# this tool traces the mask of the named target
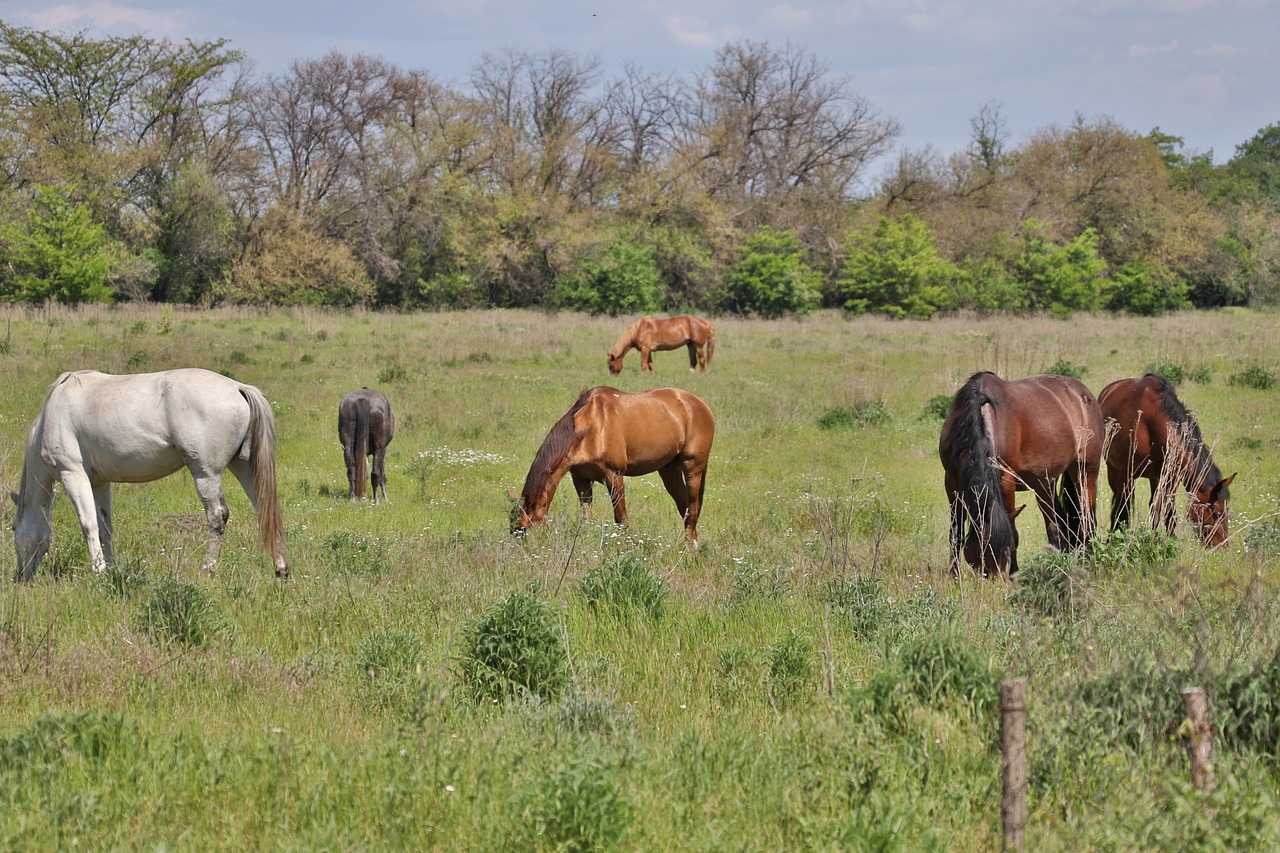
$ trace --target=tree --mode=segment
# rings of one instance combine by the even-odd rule
[[[107,283],[112,270],[115,255],[102,225],[93,220],[86,205],[72,201],[66,192],[56,188],[38,187],[36,202],[24,223],[10,223],[0,231],[0,256],[9,274],[0,280],[0,296],[7,301],[39,303],[54,301],[64,304],[111,301],[114,293]]]
[[[625,234],[617,234],[607,247],[582,261],[578,269],[563,277],[553,288],[548,298],[561,307],[582,309],[595,314],[619,315],[653,313],[663,308],[663,296],[653,248],[639,243]]]
[[[1046,226],[1030,220],[1023,232],[1023,251],[1016,263],[1017,274],[1027,291],[1031,308],[1046,310],[1056,316],[1068,316],[1074,310],[1094,311],[1102,307],[1103,289],[1102,277],[1107,265],[1097,252],[1098,234],[1089,228],[1065,244],[1055,245],[1048,240]]]
[[[1280,211],[1280,122],[1263,127],[1249,140],[1237,146],[1235,155],[1227,165],[1230,172],[1257,187],[1260,194],[1274,210]]]
[[[803,315],[812,311],[820,302],[821,275],[811,268],[804,258],[799,241],[793,232],[780,232],[763,225],[747,242],[726,277],[722,307],[735,313],[774,317],[789,313]]]
[[[918,218],[908,214],[897,220],[882,216],[874,227],[852,233],[846,243],[846,255],[839,281],[846,311],[857,314],[875,310],[897,319],[906,316],[928,320],[937,310],[954,306],[953,282],[957,274],[956,267],[938,254],[928,227]]]

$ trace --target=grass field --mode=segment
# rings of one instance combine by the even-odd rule
[[[68,369],[138,372],[201,365],[262,388],[273,405],[293,579],[281,585],[256,545],[251,506],[232,477],[225,478],[232,517],[218,573],[202,574],[203,515],[189,475],[115,488],[116,567],[95,576],[70,505],[56,502],[54,547],[33,584],[5,584],[0,597],[0,849],[265,849],[990,850],[1001,846],[997,684],[1009,674],[1029,677],[1030,850],[1273,849],[1280,844],[1280,522],[1280,388],[1264,387],[1280,365],[1275,315],[1235,310],[1141,318],[949,318],[920,324],[824,314],[797,321],[719,320],[712,370],[691,375],[684,351],[655,354],[656,372],[641,376],[635,351],[619,377],[607,376],[604,353],[628,320],[523,312],[402,315],[126,307],[0,311],[0,480],[17,489],[24,437],[51,380]],[[1102,540],[1084,557],[1050,554],[1035,506],[1021,515],[1020,580],[951,579],[936,407],[972,373],[1077,372],[1091,389],[1153,367],[1186,374],[1178,389],[1233,483],[1231,540],[1207,554],[1185,532],[1171,540],[1145,529]],[[580,523],[569,483],[558,492],[548,524],[519,541],[508,534],[508,490],[518,491],[542,438],[583,388],[607,383],[628,391],[674,384],[703,397],[718,418],[697,553],[687,547],[673,506],[656,476],[628,480],[629,527],[620,532],[603,511]],[[399,421],[387,462],[389,504],[350,504],[335,424],[341,395],[364,384],[385,391]],[[1205,685],[1219,737],[1215,791],[1202,795],[1190,785],[1177,688]],[[11,502],[5,502],[0,577],[14,571]],[[492,678],[482,663],[516,660],[525,690]],[[1111,497],[1100,483],[1098,514],[1104,530]]]

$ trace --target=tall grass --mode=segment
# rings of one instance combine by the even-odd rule
[[[203,515],[189,475],[115,487],[116,568],[93,576],[74,513],[63,499],[55,504],[53,549],[32,585],[3,585],[0,614],[0,848],[363,849],[997,849],[1000,843],[994,685],[1006,673],[1030,676],[1031,825],[1034,849],[1199,849],[1215,838],[1236,849],[1274,847],[1280,830],[1274,738],[1278,631],[1275,516],[1280,505],[1280,391],[1226,378],[1275,370],[1280,354],[1272,316],[1241,311],[1135,318],[951,318],[925,323],[821,314],[801,321],[717,319],[717,362],[708,374],[689,374],[681,353],[657,353],[654,374],[606,375],[602,353],[628,320],[500,311],[423,315],[128,307],[0,309],[12,333],[0,363],[8,380],[0,404],[0,480],[16,487],[26,430],[59,371],[90,367],[116,372],[199,365],[262,387],[275,410],[293,580],[281,585],[257,546],[251,506],[231,477],[226,482],[231,518],[218,574],[202,575]],[[1208,554],[1183,525],[1172,540],[1144,531],[1102,540],[1084,556],[1049,554],[1036,508],[1019,517],[1025,580],[999,581],[947,574],[947,510],[936,452],[940,404],[976,369],[1014,377],[1069,364],[1091,388],[1173,362],[1195,367],[1202,381],[1180,387],[1223,469],[1240,473],[1232,488],[1232,539]],[[583,522],[565,484],[546,525],[519,541],[508,534],[506,490],[518,489],[542,437],[583,388],[601,383],[632,390],[677,384],[705,398],[718,420],[697,552],[688,548],[672,502],[656,476],[628,480],[629,527],[618,531],[603,512]],[[389,504],[349,503],[335,414],[343,393],[364,384],[386,392],[399,422],[387,459]],[[1207,801],[1190,789],[1171,691],[1190,678],[1204,684],[1223,728],[1216,793]],[[13,576],[12,503],[4,504],[0,578]],[[1147,497],[1140,486],[1134,524],[1145,526]],[[1101,483],[1098,514],[1105,528],[1111,498]]]

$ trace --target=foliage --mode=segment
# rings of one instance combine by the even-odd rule
[[[1059,359],[1044,370],[1045,374],[1065,376],[1079,380],[1082,380],[1087,371],[1087,367],[1079,365],[1065,359]]]
[[[1276,376],[1274,372],[1255,364],[1232,374],[1229,378],[1229,384],[1234,387],[1242,387],[1260,390],[1268,390],[1276,385]]]
[[[1022,251],[1015,264],[1018,278],[1026,289],[1029,299],[1029,307],[1047,311],[1055,316],[1066,316],[1075,311],[1094,311],[1103,306],[1103,275],[1107,264],[1098,254],[1098,233],[1092,229],[1086,229],[1068,243],[1057,245],[1050,241],[1048,226],[1029,220],[1024,226]]]
[[[620,554],[609,560],[599,562],[586,571],[580,585],[584,598],[593,608],[623,614],[634,611],[647,618],[656,620],[661,616],[664,603],[668,594],[668,587],[665,581],[654,573],[652,569],[637,556],[629,554]]]
[[[135,624],[139,630],[149,634],[157,641],[165,645],[177,644],[191,648],[206,647],[229,631],[229,625],[216,600],[203,589],[192,582],[170,575],[164,575],[153,581],[149,593],[136,613]]]
[[[38,191],[36,202],[23,223],[9,222],[0,229],[0,264],[7,272],[0,276],[0,299],[39,304],[50,300],[71,305],[85,302],[110,302],[114,295],[107,283],[113,269],[115,257],[103,226],[93,221],[88,206],[74,201],[66,190],[43,186]]]
[[[1168,311],[1189,307],[1188,286],[1180,280],[1160,281],[1149,264],[1141,261],[1131,261],[1114,270],[1105,289],[1108,309],[1143,316],[1153,316]]]
[[[945,420],[949,414],[954,402],[954,396],[945,394],[937,394],[930,398],[922,410],[920,420]]]
[[[767,647],[765,655],[767,663],[768,686],[770,698],[778,707],[782,707],[800,698],[806,690],[811,689],[814,674],[813,651],[812,641],[793,627]]]
[[[881,581],[870,575],[839,576],[828,584],[824,597],[834,613],[847,625],[855,638],[866,641],[873,638],[890,618],[891,610],[888,592]]]
[[[554,623],[554,615],[548,605],[533,588],[511,592],[500,600],[488,606],[480,617],[464,626],[457,661],[458,675],[463,685],[475,701],[510,699],[526,695],[550,698],[558,694],[568,683],[566,651]]]
[[[365,636],[355,651],[352,662],[361,697],[380,707],[405,707],[415,698],[419,688],[418,672],[425,659],[425,644],[415,632],[394,629],[374,631]]]
[[[664,298],[652,247],[642,245],[623,234],[618,234],[599,257],[584,259],[576,270],[559,280],[548,295],[549,302],[560,307],[580,309],[593,314],[605,314],[612,316],[653,313],[662,309]]]
[[[817,420],[818,427],[823,430],[841,429],[856,426],[867,428],[882,426],[890,422],[891,418],[884,401],[876,399],[859,400],[850,407],[837,407],[826,410]]]
[[[517,794],[516,806],[523,824],[524,838],[530,849],[541,851],[588,851],[617,849],[632,821],[634,807],[623,785],[624,778],[617,761],[599,748],[584,745],[564,758],[557,759],[543,772],[531,774]]]
[[[733,313],[771,318],[790,313],[801,315],[809,314],[820,303],[821,277],[805,260],[797,235],[790,231],[778,231],[763,225],[749,238],[726,275],[722,306]]]
[[[1175,386],[1181,385],[1188,373],[1180,363],[1167,361],[1148,363],[1144,369],[1145,372],[1162,376]]]
[[[375,291],[364,269],[347,246],[325,237],[299,220],[279,216],[259,234],[254,250],[232,267],[228,276],[215,287],[214,294],[218,299],[233,303],[290,306],[307,305],[352,306],[367,303]]]
[[[934,245],[933,236],[926,223],[908,213],[899,219],[881,217],[874,227],[853,233],[847,238],[839,282],[844,308],[855,315],[874,310],[894,318],[907,317],[927,319],[937,312],[954,306],[953,282],[958,273],[955,266],[941,257]]]

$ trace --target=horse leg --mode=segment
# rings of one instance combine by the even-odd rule
[[[691,496],[683,466],[678,457],[659,470],[664,486],[675,503],[679,514],[688,529],[690,514]],[[693,521],[696,525],[696,514]]]
[[[105,571],[107,563],[100,536],[99,517],[95,499],[96,490],[90,482],[86,473],[80,470],[61,471],[61,479],[65,493],[75,509],[86,541],[92,570],[100,573]]]
[[[696,549],[699,545],[697,526],[704,497],[706,461],[690,459],[682,462],[682,466],[684,477],[685,491],[688,497],[687,509],[683,512],[686,529],[691,541]]]
[[[106,565],[114,563],[113,548],[112,543],[114,530],[113,525],[111,495],[111,483],[104,483],[93,488],[94,499],[97,509],[100,540]]]
[[[221,486],[221,475],[203,471],[192,470],[195,487],[205,509],[209,532],[206,552],[202,565],[202,570],[210,573],[214,571],[222,547],[224,534],[229,517],[229,512]],[[257,510],[254,490],[250,486],[252,480],[245,462],[243,472],[236,465],[236,475]]]
[[[376,506],[379,502],[379,492],[383,502],[387,501],[385,484],[386,480],[385,468],[386,444],[380,444],[375,447],[372,475],[373,499]]]
[[[1112,532],[1130,523],[1136,478],[1131,476],[1131,472],[1122,469],[1117,466],[1108,465],[1108,482],[1113,496],[1110,516]]]
[[[641,358],[641,370],[642,372],[646,371],[653,372],[652,349],[645,347],[640,348]]]
[[[698,349],[696,343],[692,340],[688,340],[687,346],[690,364],[690,372],[694,372],[700,361]]]
[[[1054,549],[1060,551],[1064,550],[1065,540],[1062,528],[1062,516],[1054,488],[1054,482],[1046,478],[1035,477],[1029,484],[1036,496],[1037,502],[1044,520],[1048,544]]]
[[[1170,535],[1174,534],[1175,520],[1175,505],[1174,492],[1175,484],[1166,480],[1163,474],[1163,466],[1153,466],[1148,474],[1148,480],[1151,488],[1150,521],[1152,527],[1161,530]]]
[[[571,478],[579,499],[582,515],[588,519],[592,519],[593,489],[593,481],[587,477],[571,472]]]
[[[614,471],[606,471],[604,479],[607,488],[613,505],[615,523],[619,525],[625,525],[627,513],[626,508],[624,478],[622,474]]]

